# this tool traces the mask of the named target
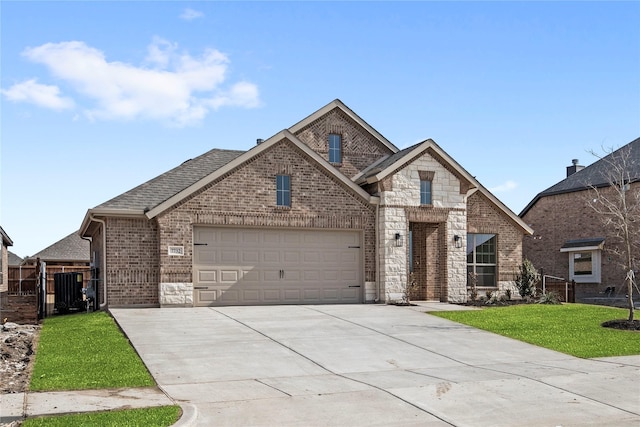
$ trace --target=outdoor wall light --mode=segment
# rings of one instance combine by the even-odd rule
[[[457,248],[461,248],[462,246],[462,240],[460,235],[454,235],[454,240],[456,249]]]
[[[398,247],[402,247],[403,245],[403,236],[399,233],[395,233],[395,246]]]

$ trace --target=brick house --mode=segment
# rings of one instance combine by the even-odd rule
[[[522,260],[522,238],[533,231],[431,139],[401,151],[337,99],[296,124],[257,144],[249,151],[212,150],[88,211],[80,229],[81,236],[91,239],[92,263],[101,303],[116,306],[184,306],[325,303],[397,302],[403,299],[408,281],[416,282],[413,299],[461,302],[467,299],[467,271],[477,273],[481,287],[497,292],[513,287],[513,275]]]
[[[567,169],[567,177],[563,180],[538,194],[523,210],[519,216],[531,227],[535,230],[535,234],[524,238],[524,256],[532,261],[535,267],[543,269],[545,274],[559,277],[576,282],[575,296],[577,301],[586,301],[591,298],[625,296],[624,278],[625,274],[614,254],[616,248],[621,242],[607,229],[603,226],[602,218],[587,204],[594,199],[593,188],[597,188],[606,195],[609,190],[609,183],[606,176],[610,159],[620,154],[621,150],[630,150],[630,169],[631,182],[628,187],[632,194],[637,194],[640,190],[640,138],[586,167],[579,165],[576,159]]]
[[[0,311],[4,311],[6,309],[8,298],[8,275],[9,255],[8,247],[13,245],[13,241],[11,239],[0,225],[1,250],[0,257],[0,305]]]

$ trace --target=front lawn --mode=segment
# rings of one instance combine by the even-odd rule
[[[600,325],[605,321],[616,319],[627,319],[628,310],[594,305],[574,304],[553,305],[537,304],[527,304],[502,307],[485,308],[481,310],[446,312],[434,312],[429,314],[444,318],[550,349],[583,358],[635,355],[640,355],[640,332],[628,331],[605,328]]]
[[[36,391],[67,390],[155,386],[153,379],[127,339],[120,330],[113,319],[106,312],[93,312],[50,317],[44,320],[37,348],[35,362],[29,390]]]
[[[36,418],[29,418],[23,422],[22,427],[46,427],[101,426],[135,427],[139,426],[152,427],[166,427],[175,424],[178,420],[181,414],[181,410],[179,406],[170,406],[101,412],[66,415]]]

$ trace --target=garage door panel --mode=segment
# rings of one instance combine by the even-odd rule
[[[241,253],[241,259],[243,264],[251,263],[255,264],[259,263],[260,259],[260,252],[256,250],[246,250],[242,252]]]
[[[264,282],[275,282],[280,280],[280,270],[263,270],[262,274]]]
[[[239,272],[236,270],[221,270],[220,273],[220,282],[224,283],[225,282],[234,283],[238,281],[239,277]]]
[[[265,302],[278,302],[282,299],[280,290],[278,289],[267,289],[263,290],[263,298]]]
[[[239,294],[239,290],[230,289],[226,289],[228,290],[223,290],[221,291],[220,300],[224,302],[231,303],[236,303],[240,302]]]
[[[362,301],[360,288],[348,288],[354,285],[359,285],[362,277],[362,252],[359,248],[361,236],[360,231],[335,231],[276,229],[249,229],[217,227],[195,227],[194,234],[194,269],[195,305],[224,305],[296,303],[357,303]],[[207,289],[198,289],[198,285],[207,287]]]
[[[248,303],[252,303],[256,304],[260,302],[260,291],[255,289],[247,289],[249,290],[244,290],[242,293],[242,298],[244,302]]]
[[[260,282],[260,278],[259,271],[255,270],[243,270],[242,273],[242,281],[246,283],[252,283],[257,284]]]
[[[217,260],[217,252],[212,250],[201,250],[196,252],[194,259],[196,264],[200,264],[211,265],[215,264]]]
[[[266,250],[262,252],[262,261],[268,263],[280,263],[281,261],[281,254],[279,251],[271,250]]]
[[[213,302],[217,301],[217,291],[215,290],[199,290],[198,295],[198,300],[201,302],[210,303],[208,302]]]
[[[200,270],[198,273],[198,282],[203,283],[216,283],[218,275],[216,270],[209,271],[207,270]]]
[[[300,301],[301,292],[297,289],[285,289],[283,293],[284,299],[286,301]]]
[[[220,262],[222,265],[230,263],[237,263],[239,259],[239,255],[238,251],[230,250],[225,249],[220,251]]]

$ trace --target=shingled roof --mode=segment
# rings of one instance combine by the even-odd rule
[[[185,161],[180,165],[126,192],[97,206],[99,208],[143,210],[147,211],[152,209],[168,199],[241,155],[245,151],[213,149],[195,158]]]
[[[519,216],[523,217],[542,197],[585,190],[594,187],[605,187],[610,184],[607,178],[608,166],[611,162],[611,159],[618,155],[623,150],[630,150],[630,154],[629,171],[632,182],[640,180],[640,138],[638,138],[628,144],[611,153],[587,167],[569,176],[563,180],[541,192],[523,209]]]
[[[46,248],[31,256],[26,258],[25,261],[40,258],[41,260],[50,262],[57,261],[73,261],[90,262],[90,245],[89,241],[82,239],[77,231],[62,239]]]
[[[23,263],[23,259],[21,257],[10,251],[8,251],[8,265],[13,266],[18,266]]]

